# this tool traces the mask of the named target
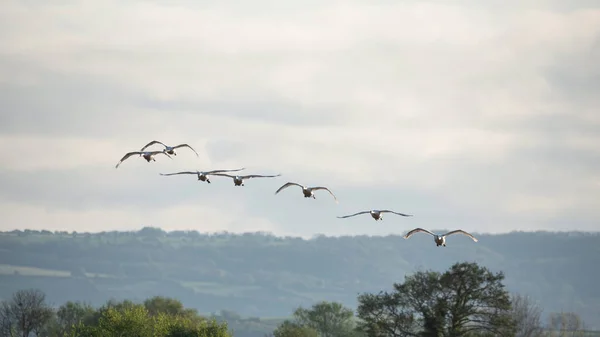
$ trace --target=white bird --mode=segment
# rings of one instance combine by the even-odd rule
[[[411,217],[412,215],[400,213],[394,211],[388,210],[371,210],[369,211],[364,211],[358,212],[354,214],[338,217],[339,218],[346,218],[351,217],[362,214],[366,214],[369,213],[372,217],[373,219],[378,220],[383,220],[383,216],[382,213],[391,213],[402,216],[407,217]]]
[[[210,178],[209,180],[208,175],[211,175],[216,173],[229,172],[234,172],[243,170],[246,168],[240,168],[242,169],[223,170],[201,171],[186,171],[166,174],[160,173],[159,174],[163,176],[167,176],[183,174],[193,174],[197,175],[199,181],[206,181],[207,183],[211,183]]]
[[[139,154],[141,156],[148,162],[157,160],[154,157],[155,155],[160,153],[164,154],[170,158],[172,159],[168,154],[163,151],[154,151],[150,152],[146,151],[135,151],[125,154],[114,168],[118,168],[121,163],[133,155]]]
[[[215,173],[211,175],[220,176],[226,176],[232,178],[234,182],[234,186],[244,186],[244,180],[252,178],[268,178],[281,176],[281,174],[273,175],[242,175],[244,176],[236,175],[231,175],[223,173]]]
[[[434,236],[434,240],[437,246],[439,247],[440,245],[445,247],[446,245],[446,236],[448,236],[457,233],[463,234],[471,238],[474,242],[479,242],[477,241],[479,240],[469,233],[466,232],[460,229],[458,230],[451,231],[442,235],[435,234],[427,230],[420,228],[415,228],[407,233],[403,238],[407,239],[413,234],[418,232],[422,232],[427,233],[433,236]]]
[[[159,141],[155,140],[153,140],[142,148],[140,151],[142,151],[148,147],[155,144],[160,144],[164,146],[165,150],[164,151],[168,154],[173,155],[177,155],[175,151],[175,149],[183,147],[187,147],[191,149],[197,156],[199,156],[198,154],[190,145],[186,144],[182,144],[175,146],[171,147],[166,145]]]
[[[316,199],[315,194],[314,196],[314,191],[319,190],[325,190],[329,192],[333,197],[336,203],[338,203],[338,201],[335,195],[326,187],[319,186],[311,187],[306,187],[297,183],[291,182],[287,182],[278,189],[275,193],[276,194],[277,194],[282,190],[288,187],[293,186],[298,186],[302,188],[302,192],[305,198],[311,198]]]

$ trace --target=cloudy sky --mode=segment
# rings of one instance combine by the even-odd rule
[[[450,228],[458,226],[477,232],[503,232],[515,230],[600,230],[600,4],[595,0],[330,1],[257,1],[5,0],[0,2],[0,174],[0,230],[35,229],[90,231],[139,229],[144,226],[205,231],[268,231],[277,234],[309,236],[318,233],[330,235],[402,233],[413,227]],[[234,187],[231,178],[214,177],[211,184],[198,182],[194,176],[163,177],[158,174],[188,170],[234,169],[242,166],[247,174],[283,174],[280,178],[250,179],[244,187]],[[164,156],[149,164],[134,156],[115,169],[122,154],[139,149],[153,139],[173,145],[188,142],[200,155],[182,148],[172,160]],[[304,199],[299,188],[291,188],[275,196],[274,191],[286,181],[329,186],[339,199],[339,205],[325,192],[317,191],[317,200]],[[386,214],[384,222],[376,222],[367,215],[338,220],[336,216],[382,207],[415,215],[411,219]]]

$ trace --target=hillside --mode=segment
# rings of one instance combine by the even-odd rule
[[[597,243],[599,234],[581,233],[520,232],[499,235],[477,234],[480,240],[477,244],[462,236],[449,237],[447,248],[436,247],[431,237],[419,234],[408,240],[395,236],[316,237],[309,240],[290,237],[278,237],[262,233],[231,234],[227,233],[206,234],[178,231],[167,233],[159,229],[148,227],[136,232],[108,232],[95,234],[58,232],[17,231],[0,233],[0,297],[5,298],[18,289],[34,287],[43,290],[51,302],[61,304],[68,300],[86,300],[98,306],[110,298],[140,300],[156,295],[178,298],[187,306],[208,313],[226,309],[245,316],[288,316],[298,305],[307,306],[318,300],[339,301],[350,307],[355,307],[357,294],[361,292],[378,292],[418,269],[445,270],[456,261],[475,261],[495,271],[504,271],[509,290],[527,294],[538,300],[546,313],[554,311],[574,311],[580,314],[589,328],[600,327],[600,289],[595,285],[600,275],[600,247]]]

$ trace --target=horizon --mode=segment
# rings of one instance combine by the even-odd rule
[[[4,234],[11,233],[16,231],[21,232],[31,231],[36,232],[46,231],[52,234],[57,234],[66,233],[70,235],[74,233],[78,235],[93,234],[103,234],[115,232],[122,233],[138,233],[145,229],[159,230],[167,234],[179,232],[186,234],[194,232],[200,235],[209,236],[226,234],[236,236],[242,236],[246,234],[260,235],[285,239],[288,238],[308,241],[317,239],[321,237],[328,238],[342,238],[365,237],[377,238],[396,237],[401,237],[405,234],[392,233],[384,234],[350,234],[330,235],[319,233],[315,233],[310,236],[302,236],[284,235],[271,232],[259,231],[233,232],[227,230],[202,232],[195,229],[182,229],[166,230],[160,227],[148,226],[144,226],[136,230],[122,230],[96,231],[92,232],[88,231],[83,232],[77,231],[67,231],[57,230],[53,231],[42,229],[32,229],[28,228],[22,229],[0,230],[0,234]],[[505,232],[482,232],[472,231],[470,234],[484,236],[502,236],[514,234],[564,234],[568,235],[575,234],[596,236],[600,235],[600,231],[562,230],[535,230],[531,231],[515,230]],[[428,229],[433,232],[442,234],[453,229],[446,228]]]

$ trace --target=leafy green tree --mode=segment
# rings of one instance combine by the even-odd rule
[[[181,316],[193,318],[197,317],[197,312],[195,309],[185,308],[179,300],[171,298],[159,296],[155,296],[144,301],[144,306],[152,317],[161,313],[173,316]]]
[[[300,325],[300,324],[296,323],[286,320],[275,329],[272,334],[273,337],[318,337],[318,334],[316,330],[310,327]]]
[[[313,305],[309,310],[301,307],[296,310],[293,315],[297,323],[301,326],[309,327],[315,330],[323,337],[347,337],[354,334],[354,315],[352,310],[344,307],[341,303],[322,301]]]
[[[504,278],[503,273],[493,273],[475,263],[456,263],[447,272],[421,271],[406,277],[404,283],[394,285],[394,292],[383,292],[376,294],[360,294],[359,299],[358,315],[361,320],[360,327],[368,336],[389,336],[456,337],[465,336],[475,333],[490,333],[502,336],[514,335],[514,323],[510,314],[511,304],[509,295],[502,282]]]
[[[77,302],[68,301],[59,307],[56,313],[56,328],[53,330],[60,336],[68,334],[75,329],[80,323],[91,322],[94,316],[96,310],[91,305]]]

